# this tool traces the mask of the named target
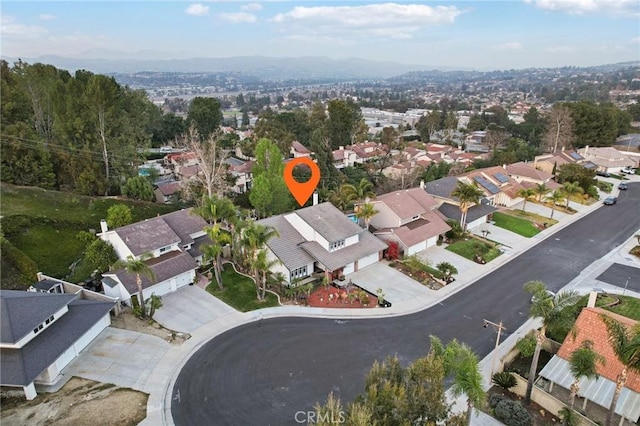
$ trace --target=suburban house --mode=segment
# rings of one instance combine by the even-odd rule
[[[294,140],[291,144],[290,153],[292,156],[294,158],[311,157],[312,151],[307,148],[299,142]]]
[[[424,189],[431,196],[439,203],[438,211],[446,217],[459,222],[461,219],[460,203],[457,197],[451,195],[457,186],[459,178],[450,176],[426,183]],[[488,199],[482,198],[480,203],[472,206],[468,209],[466,223],[467,229],[472,229],[489,221],[492,213],[498,209],[490,203]]]
[[[386,155],[387,151],[387,147],[383,144],[370,141],[351,145],[346,147],[355,153],[355,162],[363,163],[369,161],[374,160]]]
[[[251,188],[252,180],[252,169],[256,162],[251,160],[247,161],[243,160],[234,157],[230,157],[225,160],[229,166],[229,172],[235,180],[234,182],[233,191],[240,194],[246,192]]]
[[[539,169],[534,168],[531,164],[531,163],[519,162],[503,166],[508,176],[512,178],[524,188],[534,188],[543,183],[550,191],[552,191],[561,187],[561,185],[554,181],[552,174]]]
[[[586,159],[596,165],[598,171],[602,172],[619,173],[624,167],[637,167],[637,161],[625,154],[612,147],[592,147],[586,146],[586,147],[578,150],[578,153]]]
[[[273,227],[280,235],[267,241],[269,260],[276,259],[280,262],[271,268],[272,272],[283,274],[287,282],[291,283],[296,280],[303,279],[317,273],[322,273],[330,280],[349,274],[379,261],[386,245],[367,230],[361,228],[330,203],[326,202],[257,221],[261,225]]]
[[[572,150],[563,150],[553,153],[543,154],[535,157],[533,165],[534,168],[552,174],[554,170],[561,166],[561,165],[574,163],[583,165],[585,168],[594,169],[598,166],[587,160],[577,152]]]
[[[509,177],[505,169],[499,166],[496,166],[475,170],[458,177],[458,179],[462,180],[468,183],[475,183],[485,194],[485,196],[491,205],[511,207],[524,199],[517,194],[523,187],[514,179]]]
[[[421,188],[413,188],[405,190],[393,192],[381,195],[370,202],[378,212],[371,220],[371,225],[375,228],[374,235],[383,240],[390,240],[398,242],[401,250],[405,255],[412,255],[436,244],[439,237],[451,229],[437,210],[438,202]]]
[[[176,194],[180,188],[180,183],[173,181],[171,182],[166,182],[158,185],[154,191],[156,202],[161,203],[167,204],[172,202]]]
[[[60,373],[103,330],[110,325],[110,312],[116,305],[116,300],[49,277],[39,276],[40,280],[31,287],[49,289],[44,291],[30,291],[0,290],[0,356],[2,360],[0,364],[0,386],[21,387],[24,391],[27,400],[33,400],[37,395],[35,384],[52,385],[60,379]]]
[[[109,230],[105,220],[101,221],[102,232],[98,234],[100,238],[112,244],[120,260],[126,260],[130,255],[138,259],[148,253],[151,257],[145,262],[155,274],[155,279],[151,280],[147,277],[142,277],[144,299],[154,295],[161,296],[194,282],[197,268],[204,261],[200,247],[211,242],[204,229],[207,225],[205,220],[192,213],[191,209],[184,209],[140,222]],[[120,270],[104,273],[102,281],[105,294],[118,299],[131,305],[131,296],[137,293],[136,275]]]
[[[346,149],[341,145],[338,150],[334,150],[332,153],[333,157],[333,164],[337,169],[341,169],[347,167],[352,167],[357,162],[362,163],[361,159],[357,160],[355,152],[351,151],[350,149]]]
[[[597,362],[597,373],[599,377],[595,379],[581,378],[576,404],[577,406],[582,398],[582,409],[586,407],[589,401],[607,409],[610,407],[615,389],[617,376],[621,373],[623,366],[615,354],[608,339],[609,334],[606,326],[601,317],[605,315],[621,323],[625,328],[632,328],[638,322],[631,319],[594,306],[596,298],[592,296],[593,300],[581,312],[574,324],[575,336],[569,333],[559,350],[540,372],[540,376],[549,381],[548,391],[553,394],[553,386],[559,386],[568,390],[575,379],[571,373],[569,360],[573,351],[580,347],[584,341],[592,341],[592,349],[605,358],[604,365]],[[626,383],[622,390],[614,412],[634,424],[640,419],[640,374],[629,369]]]
[[[165,162],[168,168],[170,168],[176,176],[186,179],[196,174],[199,169],[197,155],[193,152],[184,152],[180,153],[172,153],[165,156]]]

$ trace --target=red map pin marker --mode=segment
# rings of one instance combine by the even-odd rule
[[[301,157],[292,160],[286,163],[283,174],[284,180],[288,188],[300,206],[304,205],[315,190],[320,180],[320,170],[316,163],[309,157]],[[311,176],[309,180],[301,183],[296,181],[293,176],[293,171],[296,165],[307,165],[311,170]]]

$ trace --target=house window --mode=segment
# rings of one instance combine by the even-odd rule
[[[292,280],[295,279],[302,277],[306,277],[308,275],[307,272],[307,266],[303,266],[305,267],[298,268],[292,271],[291,272],[291,278]]]
[[[166,246],[159,249],[160,254],[161,253],[164,253],[170,250],[171,246]]]
[[[339,241],[331,243],[330,243],[329,247],[329,251],[334,251],[339,249],[345,246],[345,240],[339,240]]]
[[[38,333],[39,331],[43,329],[43,324],[40,324],[38,327],[34,328],[34,333]]]
[[[417,220],[419,217],[419,215],[416,215],[412,217],[412,220]]]

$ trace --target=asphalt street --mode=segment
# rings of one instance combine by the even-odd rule
[[[296,318],[280,318],[261,321],[236,328],[213,339],[192,356],[180,373],[173,390],[173,395],[181,395],[172,403],[172,415],[176,425],[277,425],[296,424],[296,413],[311,410],[316,402],[323,401],[331,390],[347,403],[364,388],[363,379],[374,361],[396,354],[402,362],[407,363],[426,354],[429,348],[428,336],[433,333],[446,342],[454,338],[469,343],[481,359],[494,348],[496,331],[483,327],[483,318],[495,322],[502,320],[508,331],[514,331],[528,319],[529,296],[522,291],[523,284],[531,280],[542,280],[555,292],[576,277],[583,269],[621,244],[640,228],[640,183],[629,184],[628,191],[621,193],[617,205],[604,206],[563,229],[478,281],[436,305],[419,313],[388,319],[337,320]]]
[[[615,285],[624,288],[626,284],[628,290],[636,292],[640,292],[640,269],[631,266],[615,263],[608,268],[600,275],[596,279],[600,281]]]

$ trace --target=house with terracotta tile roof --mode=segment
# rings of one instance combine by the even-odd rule
[[[554,175],[540,169],[536,169],[531,163],[521,162],[511,164],[505,165],[504,168],[508,176],[512,178],[525,188],[536,188],[538,184],[543,184],[548,188],[550,192],[563,186],[553,180]]]
[[[524,199],[517,194],[524,187],[509,175],[504,168],[499,166],[495,166],[481,169],[478,169],[460,176],[458,178],[468,183],[472,183],[476,185],[485,193],[485,197],[492,205],[510,207],[522,201]]]
[[[333,164],[336,169],[341,169],[347,167],[352,167],[356,163],[363,164],[363,159],[357,157],[355,152],[349,149],[345,149],[345,146],[340,146],[338,150],[334,150],[332,153],[333,157]]]
[[[290,150],[290,154],[291,154],[293,158],[310,157],[311,157],[312,151],[310,150],[299,142],[294,140],[291,144]]]
[[[375,228],[374,235],[385,241],[397,241],[402,252],[407,255],[412,255],[436,244],[439,237],[451,229],[437,209],[438,203],[434,198],[425,192],[423,188],[420,187],[382,194],[370,202],[378,212],[371,220],[370,224]]]
[[[583,410],[588,403],[595,403],[606,409],[610,407],[615,390],[617,377],[623,371],[623,366],[616,356],[609,340],[608,330],[602,319],[603,315],[616,320],[628,329],[639,323],[631,319],[600,308],[594,308],[591,303],[589,307],[583,309],[577,319],[574,326],[575,335],[569,333],[562,344],[559,350],[541,371],[540,376],[551,382],[549,391],[553,392],[553,386],[560,386],[568,390],[575,379],[571,373],[569,360],[573,351],[580,347],[585,341],[591,341],[593,350],[604,357],[604,364],[597,363],[597,370],[598,378],[594,379],[582,378],[580,382],[577,403],[581,397]],[[626,382],[621,392],[615,409],[615,413],[633,423],[640,419],[640,373],[629,369]]]

